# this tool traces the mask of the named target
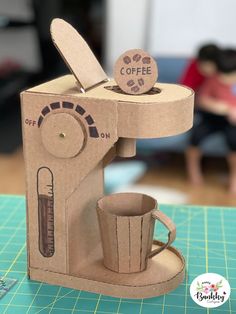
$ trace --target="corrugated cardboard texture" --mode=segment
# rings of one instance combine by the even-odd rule
[[[130,94],[137,95],[142,94],[148,91],[153,87],[157,80],[158,74],[157,66],[155,60],[146,52],[140,49],[133,49],[127,51],[120,56],[116,62],[114,68],[114,78],[116,82],[119,86],[125,93]]]
[[[112,100],[117,104],[118,116],[117,132],[119,137],[130,138],[149,138],[162,137],[174,135],[184,132],[191,128],[193,119],[193,111],[194,95],[191,89],[179,85],[169,84],[155,84],[162,92],[152,95],[143,94],[138,96],[134,95],[121,94],[105,88],[107,86],[114,86],[114,81],[105,83],[90,90],[84,94],[78,93],[73,76],[65,76],[34,88],[27,90],[32,93],[44,93],[49,94],[75,96],[87,99],[102,100]]]
[[[87,139],[86,132],[83,126],[80,121],[68,113],[56,113],[53,115],[46,116],[43,124],[41,130],[41,135],[43,144],[47,151],[56,157],[65,158],[70,158],[76,156],[82,149]]]
[[[175,249],[171,247],[161,253],[161,254],[149,261],[149,265],[146,271],[130,274],[122,274],[111,271],[103,266],[101,252],[100,250],[94,251],[90,257],[87,264],[81,269],[79,274],[76,276],[65,275],[40,269],[30,268],[30,278],[49,283],[93,292],[117,297],[130,298],[147,298],[161,295],[167,293],[176,288],[183,281],[184,277],[185,264],[182,255]],[[156,242],[159,246],[164,244],[157,241]]]
[[[70,69],[77,79],[83,89],[87,89],[107,79],[106,73],[103,70],[93,53],[90,49],[88,45],[75,29],[69,24],[63,20],[58,18],[54,19],[51,25],[51,35],[54,43],[56,47],[60,53]]]
[[[67,251],[68,266],[67,273],[78,276],[79,269],[88,263],[88,259],[90,254],[99,247],[101,247],[101,243],[99,235],[98,225],[98,221],[95,209],[97,200],[102,197],[104,193],[103,181],[103,169],[101,161],[96,168],[87,175],[85,179],[81,181],[77,188],[67,200],[66,205]]]
[[[29,273],[31,278],[80,289],[117,296],[135,297],[139,298],[158,295],[172,290],[182,281],[184,274],[184,261],[178,252],[170,248],[150,260],[146,271],[127,275],[114,272],[104,267],[98,221],[95,209],[97,200],[103,196],[103,167],[117,155],[130,156],[135,153],[135,138],[148,138],[174,135],[186,131],[192,126],[194,97],[192,90],[179,85],[163,84],[156,84],[149,93],[138,96],[128,95],[121,92],[114,81],[102,83],[106,75],[86,44],[72,27],[57,19],[52,26],[52,34],[54,41],[76,78],[70,75],[65,76],[30,89],[22,94],[22,116],[24,151],[26,166],[27,196],[27,212],[28,228],[27,232]],[[130,266],[136,271],[138,264],[146,268],[146,254],[142,251],[140,257],[136,259],[139,244],[151,251],[153,227],[145,218],[142,225],[135,220],[128,224],[121,218],[118,223],[118,236],[107,242],[110,237],[102,236],[105,245],[114,247],[120,244],[121,271],[127,271]],[[101,224],[105,223],[108,235],[112,233],[113,221],[104,219]],[[108,263],[116,268],[117,255],[106,255]],[[149,230],[142,238],[137,239],[137,234],[144,227]],[[86,93],[79,93],[78,83],[87,90]],[[123,204],[119,209],[120,213],[130,204]],[[129,250],[132,256],[128,264],[126,257]],[[127,241],[128,233],[130,233],[131,251]],[[145,201],[140,197],[140,202]]]
[[[175,84],[157,83],[154,86],[160,90],[160,92],[149,95],[150,94],[134,95],[128,95],[124,93],[119,93],[110,89],[105,88],[110,86],[112,87],[117,86],[114,80],[105,83],[95,87],[89,90],[84,93],[80,93],[78,90],[75,77],[72,75],[65,75],[29,89],[26,91],[40,93],[62,95],[68,95],[84,97],[90,97],[100,99],[110,99],[122,102],[136,103],[140,104],[149,103],[167,103],[175,101],[180,101],[189,98],[189,103],[191,107],[192,99],[194,95],[193,90],[187,87],[180,85]]]
[[[120,138],[117,143],[116,148],[116,150],[117,156],[126,158],[128,157],[132,157],[136,155],[136,140],[134,139],[124,138]]]
[[[112,101],[102,101],[91,99],[63,96],[57,97],[49,95],[30,93],[23,93],[22,98],[22,113],[24,148],[24,155],[26,163],[26,172],[28,204],[28,220],[29,264],[32,267],[63,273],[67,273],[69,268],[74,269],[75,265],[82,263],[89,250],[98,243],[96,241],[92,246],[86,245],[94,239],[99,239],[98,228],[94,227],[95,236],[91,235],[91,239],[86,241],[81,241],[81,230],[75,223],[79,222],[78,226],[88,226],[88,217],[92,216],[94,220],[89,222],[92,226],[97,223],[96,210],[96,201],[103,195],[103,166],[101,161],[108,152],[118,140],[117,131],[114,127],[117,123],[117,111],[116,104]],[[54,112],[63,116],[69,113],[83,124],[86,132],[86,145],[75,158],[57,158],[57,150],[52,151],[44,146],[41,135],[41,131],[48,118],[54,116]],[[42,184],[43,180],[38,177],[38,171],[43,167],[48,168],[53,178],[53,192],[55,251],[52,257],[46,258],[39,252],[39,223],[38,219],[39,209],[39,191],[47,189]],[[75,263],[73,258],[69,264],[68,257],[76,245],[84,247],[79,251],[80,257]],[[90,173],[91,178],[84,182],[86,188],[82,189],[80,194],[79,186]],[[73,239],[80,239],[80,241],[72,245]],[[56,148],[61,143],[54,143]],[[100,133],[108,135],[103,138]],[[73,104],[73,108],[69,108],[69,104]],[[62,124],[61,132],[65,131]],[[56,108],[59,102],[61,108]],[[93,215],[89,213],[93,208]],[[40,127],[36,124],[41,121]],[[43,120],[38,120],[41,115]],[[82,234],[85,239],[87,234]],[[106,119],[103,118],[106,112]],[[75,220],[75,213],[78,214]]]
[[[111,270],[121,273],[141,272],[147,268],[148,258],[159,253],[170,245],[175,240],[175,227],[172,221],[163,213],[155,209],[157,205],[156,200],[149,196],[136,193],[118,193],[111,195],[105,196],[98,201],[97,211],[100,228],[104,259],[103,260],[105,267]],[[151,248],[153,241],[153,233],[156,218],[165,225],[169,231],[169,242],[162,247],[151,252]]]

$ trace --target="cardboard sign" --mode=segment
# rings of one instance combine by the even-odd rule
[[[134,50],[129,50],[120,56],[116,62],[114,70],[114,77],[116,81],[119,86],[125,93],[130,94],[142,94],[149,91],[154,85],[156,81],[158,76],[158,72],[156,63],[154,59],[146,52],[140,49],[132,49]]]

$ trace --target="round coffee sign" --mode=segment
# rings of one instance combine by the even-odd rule
[[[128,94],[142,94],[150,90],[154,85],[157,79],[158,75],[158,71],[156,63],[154,59],[146,52],[140,49],[133,49],[127,51],[119,57],[115,64],[114,73],[114,77],[116,82],[123,91]]]

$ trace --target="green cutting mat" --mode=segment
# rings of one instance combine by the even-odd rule
[[[37,313],[51,313],[60,314],[73,313],[88,314],[92,313],[103,314],[119,313],[128,314],[196,314],[215,313],[219,314],[230,313],[236,313],[236,209],[228,208],[173,206],[162,205],[161,209],[174,220],[177,226],[177,237],[175,244],[182,252],[186,259],[188,278],[175,291],[164,296],[141,300],[123,299],[112,298],[102,295],[39,283],[27,280],[26,265],[25,224],[25,201],[24,197],[0,196],[0,276],[4,276],[19,279],[15,285],[0,301],[0,313],[14,314]],[[222,275],[228,279],[232,288],[231,299],[219,308],[208,310],[196,305],[189,295],[189,285],[196,276],[206,272],[215,272]],[[165,239],[166,232],[160,226],[156,235],[160,239]]]

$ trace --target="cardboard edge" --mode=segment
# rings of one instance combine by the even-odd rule
[[[195,93],[193,89],[189,87],[182,84],[174,83],[156,82],[154,86],[152,86],[161,89],[162,86],[165,85],[178,86],[183,88],[189,91],[190,92],[189,95],[178,99],[177,101],[181,101],[180,102],[192,97],[195,97]],[[144,94],[137,95],[127,94],[124,93],[125,96],[126,94],[128,98],[129,96],[129,100],[123,100],[117,99],[116,101],[120,103],[130,103],[145,104],[149,104],[158,103],[158,101],[154,102],[156,101],[151,102],[147,101],[137,102],[136,98],[132,100],[132,97],[140,97],[140,100],[142,100],[142,96],[146,96],[145,92]],[[117,84],[113,78],[110,78],[110,80],[106,82],[102,83],[104,84],[104,88],[110,85],[111,86],[117,86]],[[174,102],[177,100],[173,100],[169,101],[161,101],[161,103],[166,104],[171,103],[169,102]],[[152,95],[149,95],[149,97],[152,97]]]
[[[28,198],[28,181],[25,174],[24,182],[25,186],[26,200],[26,209],[25,207],[26,213],[26,233],[27,259],[27,275],[29,279],[30,277],[30,250],[29,231],[29,218],[28,220],[29,215]],[[24,141],[25,135],[24,120],[25,122],[24,116],[23,105],[24,101],[23,99],[26,94],[25,90],[20,93],[20,100],[21,118],[22,137],[23,157],[24,161],[26,160],[25,151],[25,145]]]
[[[25,90],[24,92],[28,92],[36,94],[42,94],[58,96],[63,96],[63,94],[61,93],[54,93],[36,90],[33,90],[50,82],[57,81],[64,78],[69,77],[74,78],[75,83],[77,83],[77,81],[74,75],[67,73],[69,74],[62,75],[53,79],[49,80],[48,82],[44,82],[36,86],[31,87]],[[102,85],[104,88],[109,85],[113,86],[117,85],[113,78],[110,78],[109,81],[103,81],[94,86],[90,88],[84,93],[80,92],[79,88],[77,89],[78,93],[79,94],[64,94],[67,96],[78,97],[82,95],[83,98],[86,94],[86,96],[94,99],[95,97],[91,95],[89,95],[89,91],[92,89],[96,89],[97,87]],[[158,103],[154,101],[153,102],[142,100],[142,96],[146,94],[142,94],[140,95],[126,95],[130,98],[126,101],[127,100],[117,99],[111,99],[114,101],[121,103],[121,104],[126,103],[134,103],[145,104]],[[193,90],[185,85],[169,83],[161,83],[157,82],[154,86],[155,87],[159,87],[160,89],[163,84],[182,86],[181,87],[186,89],[190,92],[188,96],[187,97],[179,98],[178,101],[182,101],[190,97],[194,97],[195,94]],[[106,100],[110,99],[109,96],[109,92],[108,90],[107,97],[100,98],[98,98],[102,100]],[[140,97],[141,102],[137,102],[137,99],[135,99],[137,96]],[[169,103],[169,101],[164,101],[163,104]],[[131,98],[134,97],[134,99]]]
[[[58,96],[59,95],[61,96],[65,94],[53,93],[42,91],[34,90],[37,88],[41,87],[46,84],[50,83],[54,81],[57,81],[64,78],[65,80],[68,77],[70,77],[74,79],[75,85],[77,84],[77,80],[73,74],[72,73],[69,73],[62,75],[55,78],[49,79],[51,80],[41,82],[40,84],[29,87],[21,92],[21,94],[27,92],[28,94],[28,92],[36,94],[56,95]],[[77,88],[78,94],[78,95],[82,95],[83,93],[78,89]],[[66,96],[71,96],[68,94],[66,94]]]
[[[83,87],[80,81],[78,76],[77,75],[73,70],[73,69],[70,65],[70,64],[66,59],[62,53],[56,42],[56,41],[53,36],[53,21],[58,19],[54,19],[51,24],[50,27],[50,33],[52,41],[55,47],[65,64],[67,66],[71,73],[73,75],[77,82],[79,88],[78,89],[80,92],[82,87],[83,89]],[[59,18],[58,20],[60,20]]]
[[[146,103],[144,105],[137,103],[118,101],[118,136],[132,139],[144,139],[159,138],[173,136],[178,135],[184,133],[192,128],[193,124],[194,106],[194,93],[183,99],[179,99],[175,101],[159,103],[155,102]],[[172,111],[174,107],[175,114],[179,115],[183,114],[183,107],[188,107],[188,111],[185,114],[184,123],[181,124],[178,129],[172,127],[171,126],[172,130],[162,131],[165,129],[158,126],[159,130],[157,135],[156,125],[153,129],[149,128],[147,123],[148,119],[144,120],[144,115],[149,113],[150,110],[153,110],[156,115],[161,115],[160,107],[172,106]],[[127,116],[128,116],[135,111],[136,113],[135,127],[133,123],[130,129],[126,128],[124,134],[124,122]],[[149,130],[142,132],[140,129],[141,126],[143,130]],[[136,130],[136,132],[133,131]],[[140,134],[138,132],[140,131]]]
[[[69,23],[63,19],[59,18],[54,18],[50,25],[50,33],[52,41],[62,58],[64,62],[67,66],[76,79],[80,87],[80,90],[86,90],[93,87],[93,86],[102,82],[107,79],[107,75],[88,44],[78,31]],[[87,82],[86,85],[80,78],[81,72],[78,73],[78,63],[75,68],[74,63],[71,63],[71,58],[68,58],[68,55],[65,55],[60,46],[58,39],[58,30],[60,34],[66,31],[67,37],[73,37],[75,45],[79,39],[80,44],[80,48],[82,48],[86,54],[87,59],[93,64],[93,67],[97,73],[98,69],[101,75],[102,75],[97,82],[92,84]],[[70,48],[74,51],[74,46]],[[81,55],[85,54],[82,51]],[[90,74],[92,75],[92,71]]]
[[[102,294],[113,297],[122,298],[131,298],[135,299],[148,298],[160,296],[166,294],[175,289],[183,282],[184,278],[185,271],[184,270],[179,273],[173,278],[165,284],[155,284],[147,286],[133,286],[117,285],[81,278],[71,276],[47,271],[39,270],[41,269],[30,268],[30,279],[54,285],[67,287],[72,289],[88,291],[88,292]]]
[[[34,268],[29,268],[30,274],[30,279],[54,285],[58,285],[73,289],[82,290],[94,293],[103,294],[114,297],[123,298],[131,298],[135,299],[155,297],[168,293],[173,290],[174,290],[183,282],[185,275],[185,261],[183,256],[178,250],[173,247],[169,247],[168,249],[178,256],[182,263],[182,268],[171,278],[165,281],[160,282],[155,284],[135,286],[130,285],[118,284],[104,282],[78,277],[68,275]],[[153,244],[161,245],[164,243],[154,240]]]

